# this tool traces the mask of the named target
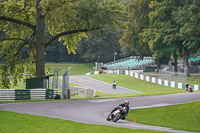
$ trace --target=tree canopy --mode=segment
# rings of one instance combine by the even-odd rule
[[[120,42],[122,46],[129,47],[138,54],[141,56],[142,52],[150,50],[153,56],[157,58],[161,58],[164,56],[168,56],[172,55],[175,65],[177,65],[177,60],[178,56],[184,58],[184,66],[188,66],[188,56],[197,52],[200,48],[199,43],[200,36],[199,35],[199,24],[200,19],[199,16],[200,12],[199,7],[200,2],[197,0],[138,0],[134,0],[129,6],[128,11],[128,22],[125,24],[126,28],[123,34],[123,36]]]
[[[1,66],[1,75],[0,86],[8,88],[10,85],[10,78],[14,79],[14,83],[17,83],[18,79],[23,78],[23,72],[30,72],[34,75],[39,76],[45,76],[45,60],[44,58],[45,50],[52,42],[56,40],[63,41],[63,45],[67,47],[69,53],[71,52],[75,53],[76,45],[80,41],[82,37],[87,37],[87,32],[98,35],[98,33],[102,33],[107,27],[116,28],[120,23],[120,19],[123,14],[124,10],[123,6],[120,1],[116,0],[55,0],[10,0],[6,1],[0,0],[0,31],[4,32],[0,35],[0,57],[4,59],[5,64]],[[36,72],[32,64],[33,64],[34,62],[36,65]]]
[[[108,29],[105,33],[105,35],[100,37],[95,37],[95,35],[90,34],[89,33],[88,38],[84,38],[79,44],[77,48],[77,52],[81,57],[83,59],[87,62],[106,62],[113,61],[114,54],[115,52],[119,53],[120,49],[119,42],[120,36],[119,38],[119,33],[111,29]]]
[[[125,29],[123,33],[123,35],[120,41],[121,47],[122,45],[122,50],[125,49],[130,49],[138,55],[142,56],[150,54],[150,51],[148,47],[148,44],[143,41],[141,41],[140,34],[143,30],[149,26],[149,21],[148,14],[150,11],[150,9],[148,8],[150,1],[151,0],[134,0],[133,2],[128,5],[127,10],[128,13],[127,20],[128,18],[127,22],[124,23]],[[142,49],[144,50],[141,50]]]

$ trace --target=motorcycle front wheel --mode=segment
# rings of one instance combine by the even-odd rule
[[[119,120],[121,116],[120,112],[119,114],[118,112],[113,119],[112,121],[115,122]]]

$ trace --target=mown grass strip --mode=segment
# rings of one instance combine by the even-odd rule
[[[85,73],[91,72],[95,70],[93,70],[94,64],[92,63],[85,63],[75,64],[59,63],[46,63],[45,66],[46,70],[49,70],[50,74],[53,74],[54,69],[57,68],[61,68],[59,72],[60,77],[61,76],[65,75],[64,74],[67,70],[70,65],[73,68],[70,71],[70,75],[85,75]]]
[[[103,81],[111,84],[113,80],[115,80],[117,84],[117,86],[121,86],[127,88],[139,91],[144,93],[140,93],[122,94],[115,94],[103,93],[99,92],[96,94],[100,97],[107,97],[105,98],[112,97],[122,97],[139,96],[156,95],[174,94],[179,93],[186,93],[186,91],[185,90],[169,87],[156,84],[145,81],[140,80],[129,76],[123,75],[92,75],[91,77],[95,79]]]
[[[131,120],[132,122],[135,118],[137,123],[141,123],[150,125],[154,125],[159,126],[172,128],[178,130],[192,131],[196,132],[200,132],[200,101],[196,101],[198,102],[187,103],[185,104],[173,105],[175,106],[160,107],[145,109],[141,109],[131,110],[128,115],[127,120]]]
[[[70,121],[45,117],[31,115],[15,113],[15,112],[4,111],[0,111],[0,132],[3,133],[123,133],[121,132],[130,133],[158,133],[158,131],[135,130],[124,128],[120,128],[108,126],[95,125],[89,124],[78,123]]]

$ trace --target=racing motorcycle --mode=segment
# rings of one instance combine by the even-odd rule
[[[127,107],[125,107],[119,106],[118,109],[111,114],[110,113],[107,119],[109,121],[117,122],[118,120],[124,117],[125,117],[127,111]]]
[[[113,84],[113,89],[116,89],[116,84]]]
[[[192,86],[189,86],[186,90],[190,92],[193,92]]]

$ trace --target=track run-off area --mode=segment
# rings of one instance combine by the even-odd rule
[[[133,109],[144,108],[148,108],[162,106],[166,106],[184,103],[196,101],[200,101],[200,92],[196,92],[194,93],[183,93],[166,95],[150,96],[135,97],[123,98],[108,99],[90,100],[77,100],[67,101],[35,102],[24,103],[4,104],[0,104],[0,110],[4,110],[34,115],[50,117],[51,118],[56,118],[78,122],[82,123],[91,124],[106,125],[134,129],[141,129],[148,130],[163,131],[175,133],[191,133],[193,132],[175,130],[168,128],[155,126],[151,126],[137,123],[130,122],[125,120],[119,120],[117,123],[106,121],[107,116],[111,110],[126,99],[130,101],[130,108]],[[88,78],[92,84],[96,84],[96,86],[100,83],[104,89],[104,82],[99,81]],[[111,89],[111,84],[106,83],[105,89],[108,84]],[[88,82],[86,87],[90,87],[90,83]],[[128,89],[122,88],[123,91]],[[85,84],[87,82],[82,80]],[[83,84],[79,83],[79,84],[84,86]],[[96,88],[95,89],[99,90]],[[75,84],[75,80],[74,81]]]

